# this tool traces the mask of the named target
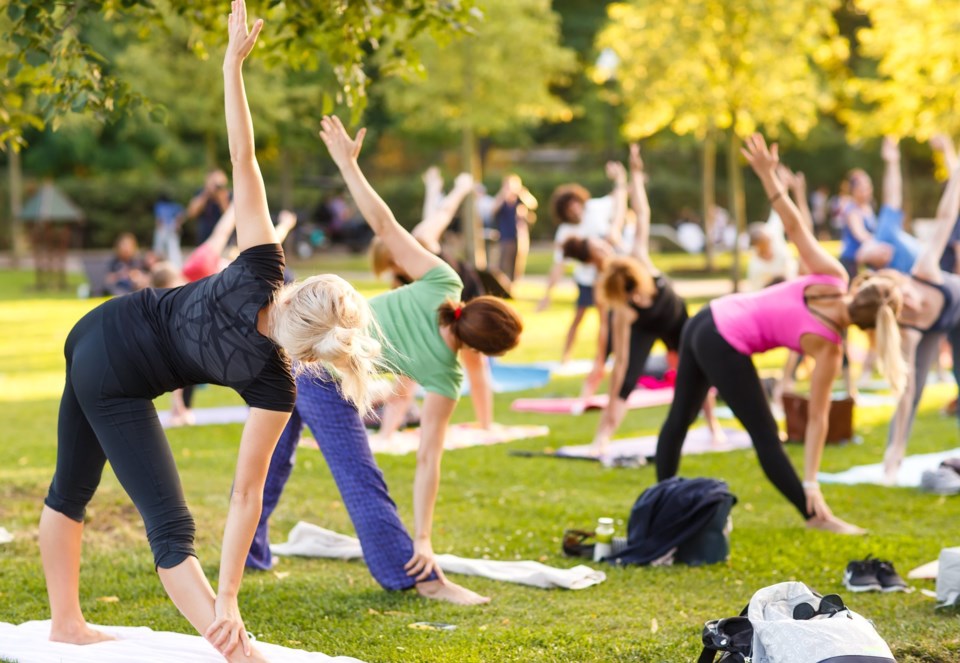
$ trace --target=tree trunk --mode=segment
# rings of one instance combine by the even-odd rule
[[[23,193],[21,156],[16,146],[10,141],[7,146],[8,154],[8,174],[10,205],[9,209],[10,213],[10,237],[12,261],[12,267],[18,270],[20,260],[25,252],[24,240],[19,215],[22,209],[22,201]]]
[[[731,128],[729,135],[728,162],[730,189],[731,213],[736,230],[733,252],[732,278],[733,284],[733,291],[737,292],[739,288],[741,270],[740,265],[741,261],[740,238],[745,229],[745,204],[743,174],[739,163],[740,147],[740,139]]]
[[[712,131],[708,131],[703,144],[702,163],[702,216],[706,241],[705,250],[706,271],[711,272],[715,269],[715,248],[710,239],[713,232],[713,210],[716,200],[716,139]]]
[[[475,193],[471,193],[466,199],[462,207],[461,223],[464,241],[464,247],[466,260],[477,268],[486,269],[486,257],[482,221],[477,209]],[[463,171],[471,173],[477,182],[481,181],[476,137],[471,127],[464,127],[462,135],[461,158],[461,167]]]

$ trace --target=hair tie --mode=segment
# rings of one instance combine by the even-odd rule
[[[455,320],[459,320],[461,316],[463,308],[463,306],[462,305],[458,305],[454,310],[454,318]]]

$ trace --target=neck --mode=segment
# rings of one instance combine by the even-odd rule
[[[455,337],[450,326],[444,325],[439,326],[439,332],[444,342],[451,350],[456,355],[461,348],[463,344]]]

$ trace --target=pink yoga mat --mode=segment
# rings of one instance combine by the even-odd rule
[[[520,412],[528,412],[548,414],[572,414],[582,401],[577,398],[529,398],[515,400],[511,406],[512,410]],[[627,402],[629,409],[636,409],[666,405],[672,402],[674,393],[672,388],[651,390],[637,389],[632,392]],[[604,409],[607,405],[609,400],[607,395],[596,395],[586,401],[584,410]]]
[[[751,448],[752,444],[749,436],[745,431],[736,429],[724,429],[726,439],[723,443],[714,445],[708,428],[701,427],[689,430],[681,451],[685,455],[722,452]],[[640,457],[647,458],[656,456],[657,438],[656,434],[642,437],[615,440],[611,442],[604,456],[600,460],[606,464],[612,464],[617,458],[632,457]],[[591,449],[590,445],[560,447],[556,452],[557,456],[581,458],[590,456]]]

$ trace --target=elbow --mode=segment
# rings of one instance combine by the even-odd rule
[[[235,486],[231,494],[230,501],[231,508],[240,508],[245,510],[255,508],[258,512],[262,506],[262,488],[259,490],[252,486]]]

